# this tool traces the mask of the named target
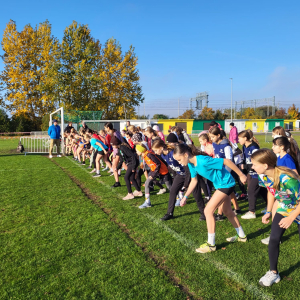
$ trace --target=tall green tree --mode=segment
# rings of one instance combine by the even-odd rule
[[[9,132],[10,130],[10,120],[7,114],[4,109],[0,109],[0,132]]]
[[[81,110],[97,110],[101,96],[101,78],[99,72],[101,60],[100,53],[101,47],[100,42],[92,37],[91,32],[87,25],[79,24],[74,20],[73,23],[65,29],[62,41],[58,48],[55,61],[51,68],[50,76],[52,84],[44,87],[53,98],[57,100],[58,105],[63,105],[66,109]]]

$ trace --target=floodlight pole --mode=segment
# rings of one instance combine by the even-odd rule
[[[233,106],[232,108],[233,104],[233,99],[232,94],[233,96],[232,83],[232,79],[234,78],[230,78],[231,80],[231,122],[233,122]]]
[[[124,110],[125,116],[125,120],[127,120],[126,117],[126,111],[125,102],[124,104]]]

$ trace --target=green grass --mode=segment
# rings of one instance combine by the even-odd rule
[[[0,299],[126,299],[293,299],[298,297],[300,275],[297,269],[300,265],[299,243],[297,229],[294,224],[287,232],[280,249],[279,270],[283,278],[280,283],[270,288],[264,289],[258,285],[258,280],[268,269],[268,256],[267,247],[259,242],[270,230],[270,225],[261,224],[261,213],[256,220],[242,220],[241,222],[249,238],[249,243],[229,244],[225,238],[236,234],[228,221],[218,222],[216,240],[218,251],[207,255],[196,254],[194,249],[207,239],[206,223],[198,221],[199,215],[195,201],[191,198],[186,206],[175,209],[175,219],[163,223],[159,220],[167,211],[168,194],[151,196],[152,208],[144,210],[137,209],[144,199],[122,201],[121,197],[127,193],[123,178],[121,178],[122,187],[114,190],[109,187],[114,182],[112,178],[106,175],[94,180],[87,171],[67,158],[55,158],[51,160],[44,156],[16,155],[9,156],[0,155],[1,169],[0,236],[2,244],[0,274]],[[17,147],[17,141],[6,142],[4,151],[0,139],[0,154]],[[247,212],[248,204],[242,201],[240,205],[243,211]],[[257,212],[265,206],[259,199]]]

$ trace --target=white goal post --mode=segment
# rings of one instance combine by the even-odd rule
[[[65,154],[64,139],[64,108],[62,107],[58,109],[50,114],[50,117],[49,126],[53,125],[52,124],[52,115],[58,112],[62,113],[61,114],[61,122],[60,126],[61,130],[61,153],[64,154]]]

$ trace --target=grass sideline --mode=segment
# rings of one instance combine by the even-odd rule
[[[198,214],[195,202],[191,198],[186,206],[175,210],[176,218],[163,224],[159,219],[166,211],[168,194],[153,197],[153,208],[141,211],[137,207],[144,199],[122,201],[119,197],[127,194],[123,179],[121,179],[122,187],[116,191],[109,188],[113,181],[111,177],[105,176],[95,180],[82,168],[66,158],[50,160],[41,156],[26,156],[9,154],[0,156],[2,172],[6,172],[0,184],[3,194],[0,210],[0,226],[1,238],[5,247],[2,256],[0,298],[23,298],[27,294],[56,299],[58,294],[65,298],[79,299],[83,298],[92,299],[106,298],[123,299],[127,298],[140,299],[179,299],[183,298],[208,299],[291,299],[298,296],[297,282],[300,278],[296,271],[299,266],[299,244],[297,231],[294,225],[286,234],[282,245],[279,266],[283,279],[281,283],[265,290],[258,286],[258,280],[266,271],[268,267],[267,247],[259,242],[269,231],[270,226],[262,224],[260,218],[241,222],[251,242],[244,244],[228,244],[225,237],[235,234],[228,221],[217,223],[217,252],[202,256],[194,252],[194,248],[206,240],[206,224],[198,221]],[[108,273],[92,261],[96,255],[103,264],[112,256],[121,259],[116,268],[112,267]],[[112,255],[102,256],[98,249],[111,248],[112,243],[109,237],[117,237],[118,246],[132,251],[114,251]],[[0,140],[0,154],[16,149],[17,144],[7,143],[3,152]],[[138,274],[146,268],[145,278],[139,281],[134,275]],[[127,283],[135,281],[136,294],[128,294],[135,288]],[[60,187],[56,193],[51,187],[52,183]],[[247,203],[241,202],[242,210],[246,211]],[[150,294],[149,288],[154,288],[156,294]],[[264,207],[259,201],[258,210]],[[101,225],[95,228],[94,220]],[[60,197],[64,190],[64,197]]]

